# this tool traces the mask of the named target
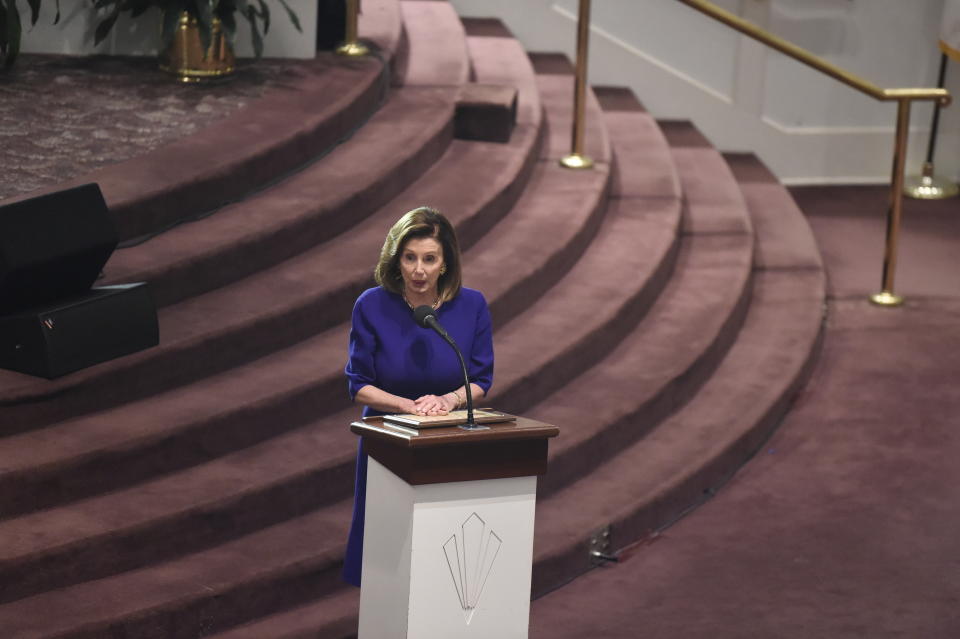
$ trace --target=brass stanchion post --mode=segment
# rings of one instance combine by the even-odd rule
[[[340,55],[353,57],[366,56],[369,52],[369,48],[358,41],[358,24],[359,0],[347,0],[346,15],[345,41],[341,46],[336,49],[336,53]]]
[[[904,299],[893,292],[897,255],[897,246],[903,201],[904,173],[909,123],[910,99],[899,99],[898,106],[896,134],[890,196],[890,203],[887,221],[885,251],[882,278],[882,291],[871,296],[870,301],[877,305],[889,307],[900,306]]]
[[[593,167],[593,160],[584,154],[586,82],[590,20],[590,0],[579,0],[577,47],[577,55],[575,75],[574,100],[574,116],[572,134],[572,152],[560,159],[560,165],[572,169],[589,169]]]
[[[927,155],[919,176],[909,176],[905,181],[905,195],[918,199],[943,199],[956,196],[960,190],[957,184],[944,177],[935,175],[934,168],[934,155],[938,132],[941,101],[934,102],[930,134],[929,135]],[[944,88],[948,56],[942,53],[938,77],[938,88]]]

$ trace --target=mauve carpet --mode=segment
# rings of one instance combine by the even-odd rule
[[[793,194],[808,216],[826,261],[832,289],[824,348],[809,385],[775,436],[714,498],[649,543],[625,551],[619,564],[599,568],[532,604],[531,639],[598,637],[617,639],[869,638],[952,639],[960,636],[960,513],[956,491],[960,483],[960,385],[956,384],[960,367],[960,201],[908,202],[903,226],[900,292],[909,297],[905,308],[877,309],[864,300],[878,286],[885,191],[876,187],[793,188]]]
[[[0,75],[0,165],[5,169],[0,185],[0,199],[27,193],[139,155],[200,130],[237,111],[283,81],[299,62],[289,60],[265,60],[240,66],[235,76],[221,83],[183,84],[157,69],[155,58],[92,56],[88,57],[24,54],[12,69]]]

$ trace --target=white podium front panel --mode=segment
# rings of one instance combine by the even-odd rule
[[[366,514],[360,614],[359,639],[415,638],[420,639],[526,639],[528,631],[535,504],[536,476],[410,486],[371,457],[368,464]]]

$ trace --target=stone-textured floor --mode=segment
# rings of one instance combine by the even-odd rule
[[[289,60],[265,60],[241,65],[234,77],[218,83],[183,84],[158,69],[154,58],[78,57],[25,54],[19,58],[11,70],[0,73],[0,200],[71,179],[103,166],[134,157],[192,133],[244,107],[284,79],[300,62]]]

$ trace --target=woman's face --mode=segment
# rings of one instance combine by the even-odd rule
[[[424,238],[414,238],[407,241],[401,251],[399,263],[405,291],[408,295],[423,295],[436,296],[438,282],[444,262],[442,247],[438,240],[431,237]]]

